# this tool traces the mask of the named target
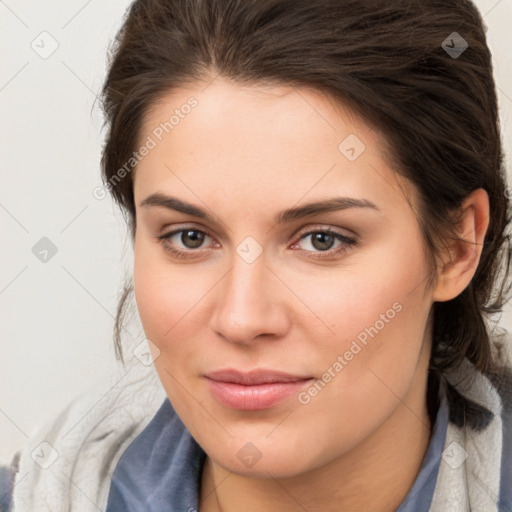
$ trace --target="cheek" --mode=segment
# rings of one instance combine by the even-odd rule
[[[405,401],[419,365],[429,310],[429,302],[424,296],[424,288],[411,286],[422,274],[422,268],[411,263],[406,272],[403,264],[400,272],[386,273],[384,266],[354,280],[345,277],[346,290],[333,286],[321,294],[316,293],[312,304],[335,333],[329,337],[314,337],[313,328],[310,332],[311,339],[316,341],[314,350],[321,353],[317,376],[319,380],[300,397],[306,422],[324,415],[328,419],[319,426],[314,427],[318,437],[331,440],[330,449],[342,451],[355,444],[384,421],[401,402]]]
[[[409,288],[398,282],[389,282],[387,286],[359,287],[357,297],[351,297],[339,292],[325,295],[323,299],[319,296],[313,303],[322,316],[323,322],[330,327],[333,334],[319,337],[312,327],[307,337],[314,342],[314,349],[320,363],[317,368],[321,373],[330,372],[342,376],[336,379],[340,391],[361,392],[361,387],[371,389],[372,371],[401,388],[415,372],[418,358],[421,350],[429,309],[420,294],[408,294]]]
[[[317,315],[330,330],[328,336],[318,336],[313,326],[309,329],[309,339],[316,340],[314,349],[319,358],[319,369],[328,381],[330,372],[336,374],[336,383],[331,390],[337,394],[347,392],[362,399],[367,389],[366,401],[387,391],[380,383],[375,387],[377,375],[381,377],[400,393],[404,391],[416,369],[423,342],[431,304],[428,296],[424,294],[426,265],[420,244],[416,244],[405,251],[399,251],[399,245],[391,244],[386,248],[379,248],[378,266],[371,263],[371,257],[358,267],[365,270],[357,273],[353,268],[317,279],[314,283],[304,280],[302,284],[302,293]]]
[[[352,267],[336,269],[315,277],[299,275],[287,275],[288,282],[295,282],[295,289],[316,314],[323,324],[329,327],[333,338],[352,339],[361,334],[360,338],[364,340],[364,333],[374,325],[380,331],[387,330],[391,325],[408,324],[407,319],[430,308],[428,298],[424,293],[426,269],[421,250],[415,247],[406,255],[398,253],[396,248],[390,248],[387,252],[380,247],[378,251],[378,264],[372,263],[371,253]]]
[[[179,319],[183,318],[189,308],[188,304],[194,300],[196,294],[193,287],[183,285],[180,278],[180,274],[176,272],[171,272],[171,268],[159,251],[148,242],[136,239],[134,262],[134,290],[137,307],[146,336],[162,350],[166,349],[165,339],[171,339],[171,334],[179,323]]]
[[[201,343],[208,325],[206,319],[211,313],[208,309],[208,293],[214,285],[216,275],[206,270],[198,271],[193,265],[171,265],[163,249],[157,248],[150,242],[136,240],[134,264],[134,289],[137,308],[146,337],[159,348],[161,357],[156,358],[155,365],[160,374],[165,369],[173,373],[183,373],[187,368],[193,371],[196,366],[200,366]]]

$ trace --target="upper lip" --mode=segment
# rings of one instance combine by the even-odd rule
[[[311,379],[311,377],[292,375],[284,372],[264,369],[257,369],[247,372],[242,372],[232,369],[220,369],[222,370],[213,371],[205,374],[205,377],[220,382],[224,382],[235,383],[245,385],[255,385],[269,383],[294,382]]]

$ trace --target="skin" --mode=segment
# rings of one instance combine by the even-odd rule
[[[232,512],[243,511],[350,510],[393,511],[401,503],[417,476],[432,431],[426,406],[427,372],[431,348],[430,311],[435,300],[449,300],[463,291],[475,273],[487,225],[488,199],[483,189],[475,192],[464,202],[460,232],[471,244],[452,242],[445,250],[436,287],[427,289],[429,268],[418,221],[403,192],[417,205],[417,190],[406,180],[397,176],[384,157],[385,140],[354,114],[314,90],[287,87],[239,86],[220,77],[207,86],[200,82],[168,93],[148,112],[140,136],[141,142],[192,95],[199,104],[139,162],[134,179],[136,215],[134,280],[137,305],[147,338],[154,344],[155,366],[167,395],[183,422],[207,454],[200,487],[200,510]],[[218,402],[210,391],[203,374],[225,367],[245,371],[264,368],[320,379],[364,329],[374,325],[395,303],[402,307],[314,398],[302,405],[295,394],[279,404],[261,411],[234,410]],[[274,216],[283,210],[339,196],[371,201],[376,207],[332,211],[276,224]],[[155,193],[175,197],[207,211],[214,219],[208,220],[160,206],[140,204]],[[331,230],[358,241],[351,247],[338,241],[326,251],[314,244],[310,234]],[[177,229],[198,230],[207,234],[200,248],[187,248],[179,234],[163,243],[158,237]],[[349,161],[337,146],[352,133],[367,147],[355,161]],[[237,253],[237,247],[250,235],[264,251],[250,264]],[[262,457],[250,468],[236,455],[250,442]],[[168,247],[186,251],[184,259],[173,256]]]

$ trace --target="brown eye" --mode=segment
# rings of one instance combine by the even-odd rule
[[[312,236],[311,241],[311,245],[316,249],[322,251],[331,249],[334,244],[336,240],[335,237],[327,233],[319,232],[311,235]]]
[[[158,237],[160,241],[168,251],[176,253],[178,252],[185,253],[200,252],[196,249],[202,249],[205,245],[212,244],[213,238],[201,230],[188,228],[173,231],[162,235]]]
[[[329,231],[311,231],[302,235],[297,245],[303,250],[309,252],[325,252],[338,249],[338,248],[349,247],[356,244],[355,240],[347,237],[340,233]]]
[[[183,230],[180,239],[183,245],[188,248],[192,249],[197,248],[201,246],[205,239],[205,233],[197,230]]]
[[[293,250],[298,250],[301,256],[314,260],[328,260],[345,256],[351,250],[359,246],[359,240],[349,237],[342,233],[331,229],[318,229],[316,230],[302,231],[299,235],[298,240],[289,248]]]

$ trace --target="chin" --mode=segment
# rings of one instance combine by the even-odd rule
[[[307,472],[323,464],[314,458],[313,449],[309,450],[306,446],[299,449],[295,443],[288,446],[280,442],[278,446],[262,441],[258,443],[233,441],[231,445],[217,454],[213,450],[210,456],[215,462],[226,470],[241,476],[255,478],[267,478],[271,476],[277,478],[290,478]],[[227,458],[227,453],[231,453],[234,455]]]

